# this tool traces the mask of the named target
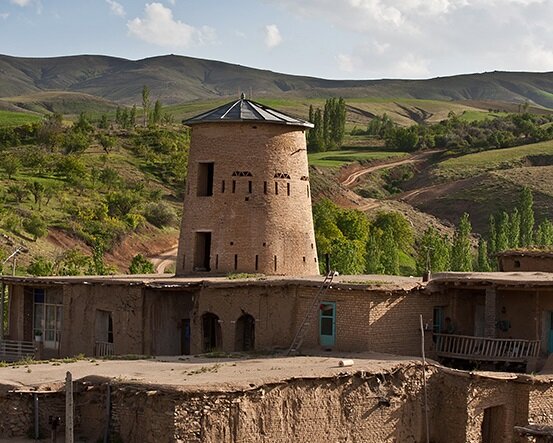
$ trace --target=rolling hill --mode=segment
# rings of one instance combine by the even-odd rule
[[[349,98],[358,97],[424,99],[454,101],[468,100],[482,102],[530,102],[540,107],[553,108],[553,73],[507,72],[495,72],[461,75],[423,80],[332,80],[283,74],[221,62],[174,55],[154,57],[135,61],[107,56],[87,55],[47,58],[24,58],[0,55],[0,97],[27,96],[48,91],[59,91],[84,93],[110,101],[126,104],[136,103],[139,99],[143,85],[151,87],[152,96],[170,104],[232,96],[236,96],[239,90],[252,91],[255,97],[295,97],[316,98],[340,95]]]

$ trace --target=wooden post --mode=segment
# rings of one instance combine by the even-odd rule
[[[38,394],[34,393],[36,394],[33,394],[34,406],[34,430],[35,440],[39,440],[40,436],[39,421],[39,405]]]
[[[428,406],[427,388],[426,379],[426,371],[425,348],[425,339],[424,335],[425,331],[424,332],[423,317],[421,313],[420,318],[421,344],[422,358],[423,385],[424,397],[424,412],[425,416],[426,436],[426,442],[429,443],[429,429]]]
[[[4,322],[5,294],[5,283],[1,281],[0,286],[0,340],[1,342],[4,338]]]
[[[65,443],[74,443],[73,415],[73,389],[72,374],[68,371],[66,374],[66,418],[65,429],[66,427],[65,436]]]

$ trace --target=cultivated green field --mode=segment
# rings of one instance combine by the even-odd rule
[[[42,119],[40,115],[24,113],[22,112],[16,112],[0,110],[0,126],[6,127],[23,125],[24,124],[36,122]]]
[[[323,152],[308,154],[309,164],[313,166],[326,167],[340,167],[349,163],[356,162],[380,160],[391,158],[399,158],[407,155],[406,153],[393,151],[388,151],[380,150],[383,148],[377,148],[375,149],[369,149],[365,150],[359,149],[352,150],[332,151]]]
[[[439,177],[448,178],[466,178],[477,175],[487,171],[503,169],[508,169],[523,165],[525,160],[529,157],[542,155],[553,156],[553,141],[546,141],[541,143],[529,144],[511,148],[497,149],[470,154],[459,157],[449,159],[439,164],[437,169],[434,174]]]

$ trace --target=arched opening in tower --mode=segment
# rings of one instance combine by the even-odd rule
[[[202,345],[203,352],[210,352],[221,349],[222,342],[222,338],[221,327],[219,321],[219,317],[212,313],[208,312],[202,315],[202,325],[203,347]]]
[[[247,314],[243,314],[236,322],[235,341],[235,351],[253,351],[255,348],[255,320],[252,315]]]

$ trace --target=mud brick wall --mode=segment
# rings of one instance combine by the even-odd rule
[[[434,306],[443,306],[447,304],[447,297],[436,293],[431,294],[416,290],[387,292],[376,289],[370,290],[341,289],[334,287],[326,293],[322,301],[336,302],[336,343],[332,349],[342,351],[367,351],[417,356],[421,353],[420,317],[422,313],[424,323],[432,324]],[[318,289],[301,287],[298,290],[298,306],[296,311],[295,328],[298,328]],[[317,312],[304,342],[304,348],[319,349],[319,313]],[[432,357],[432,336],[427,332],[425,342],[427,351]]]

